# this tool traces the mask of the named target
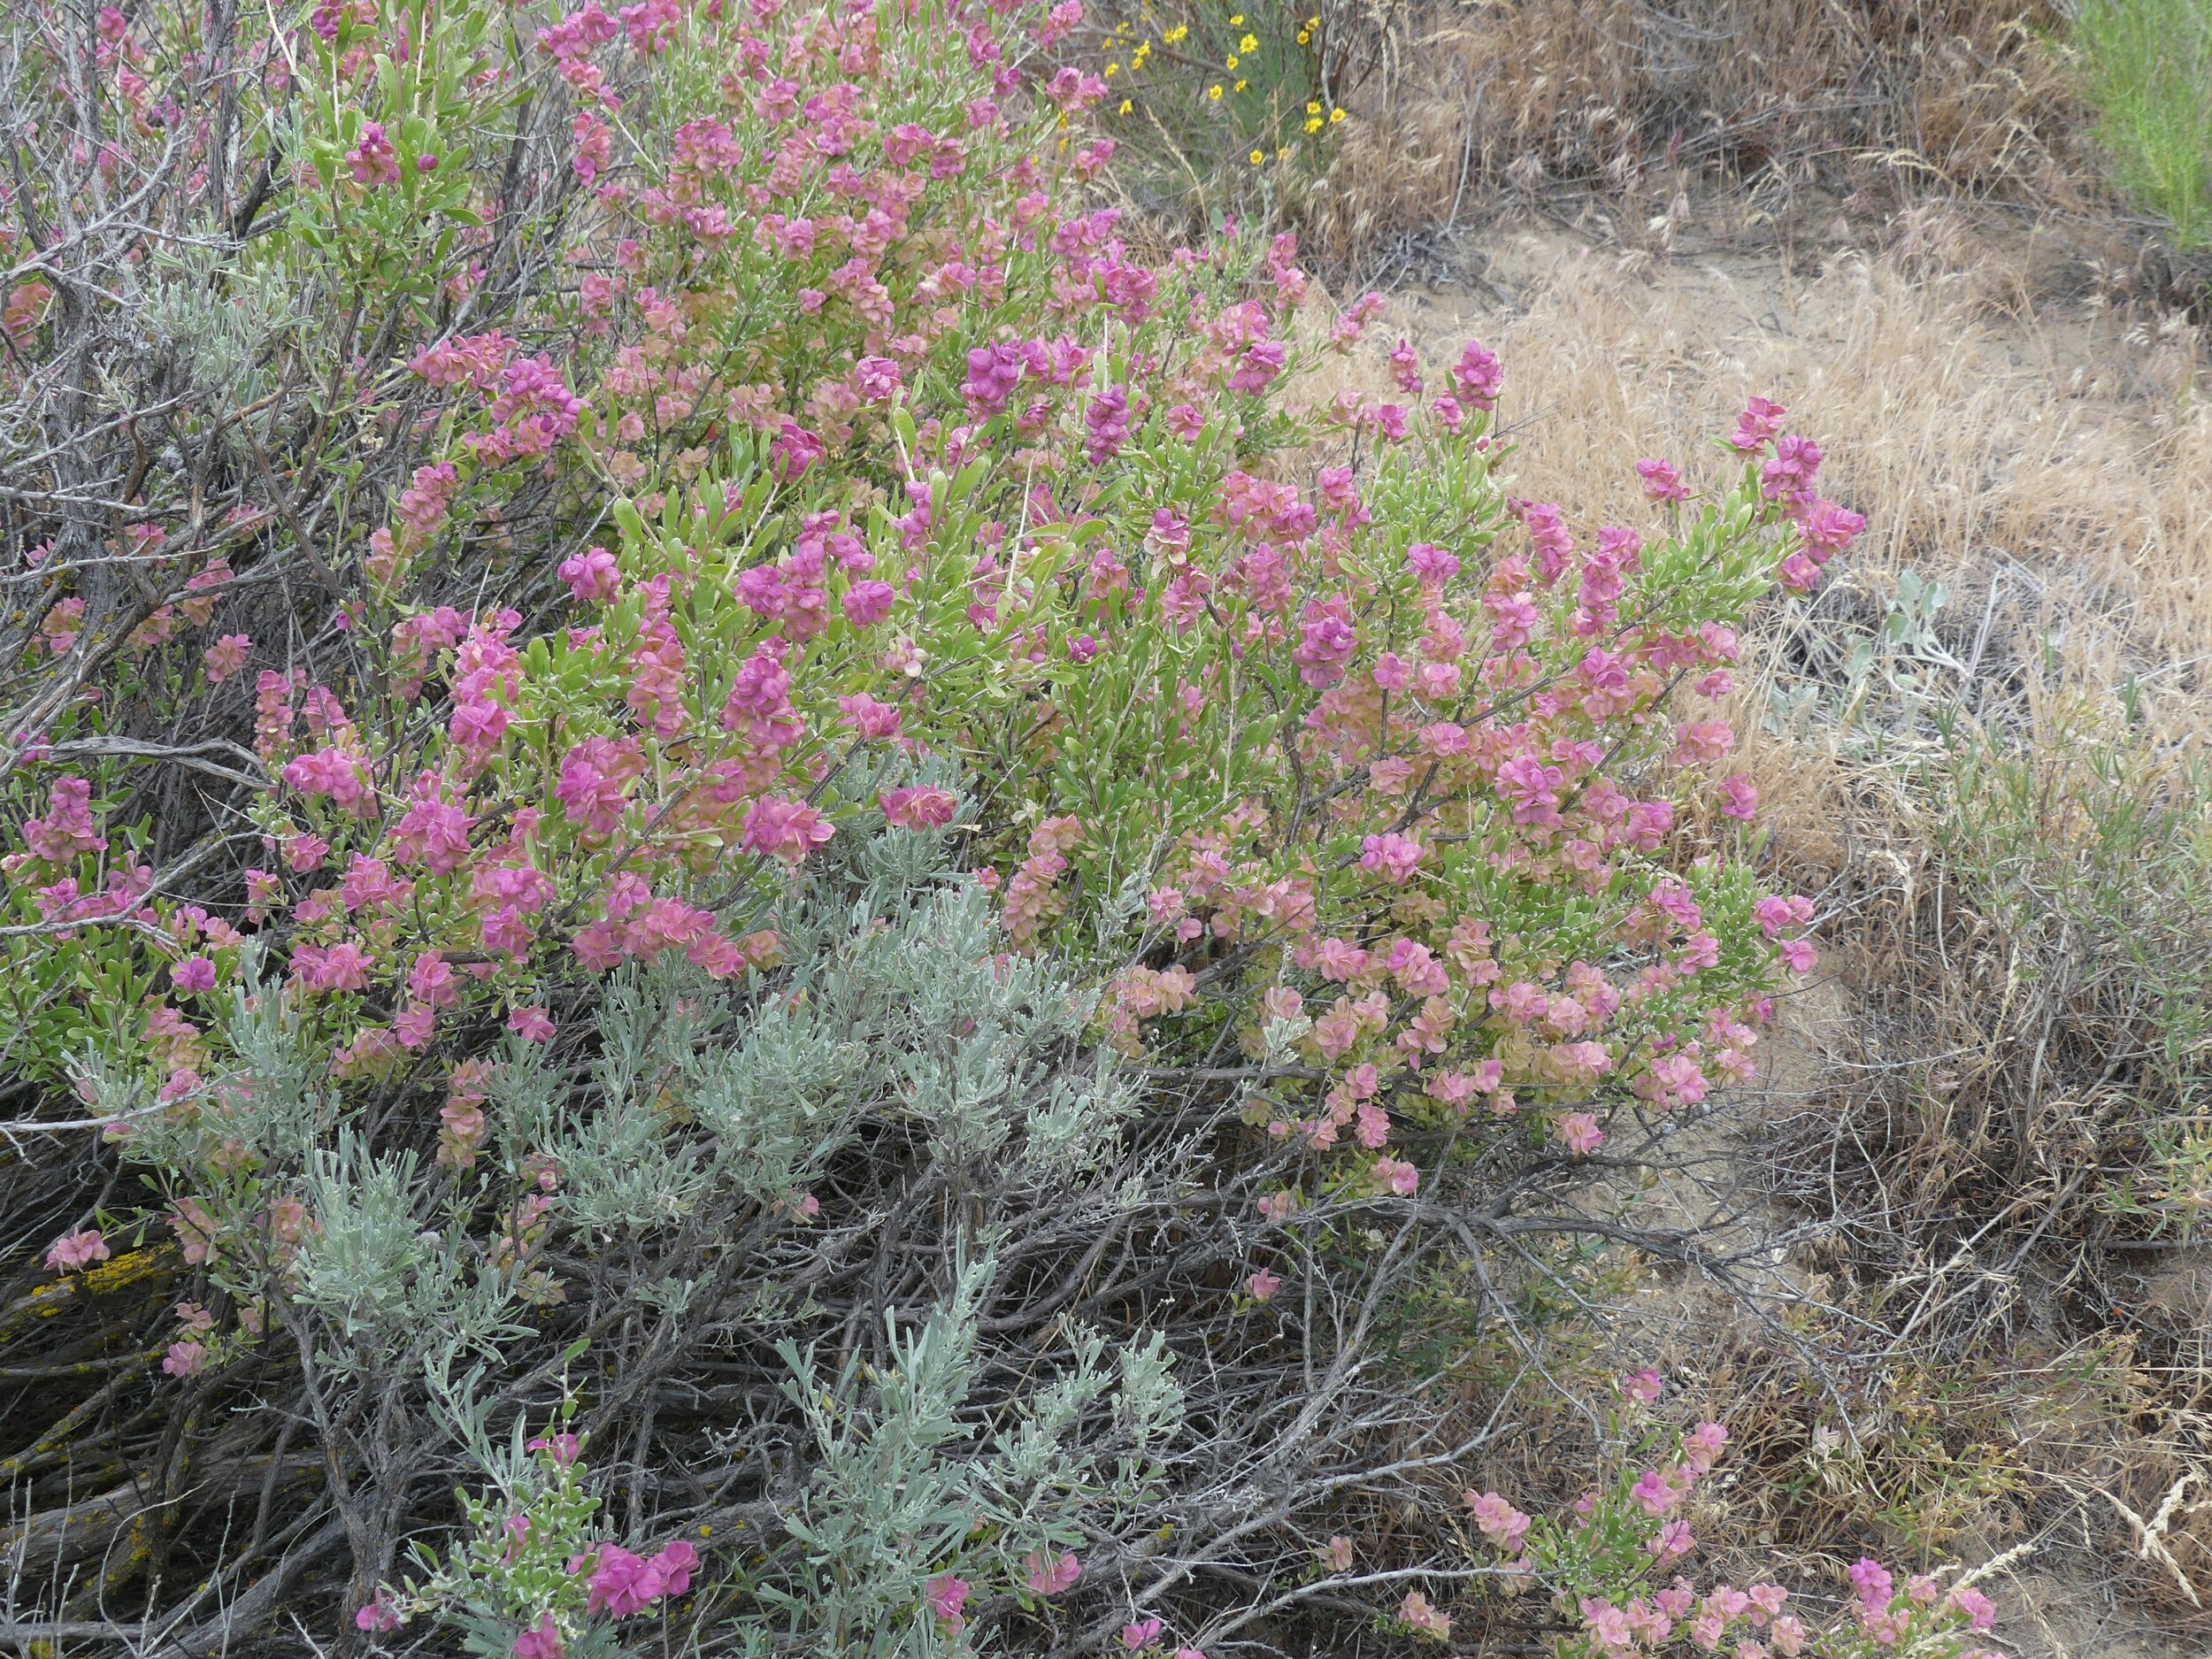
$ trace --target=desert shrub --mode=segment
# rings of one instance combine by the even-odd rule
[[[2170,223],[2176,245],[2185,251],[2212,240],[2212,10],[2200,0],[2091,0],[2072,16],[2070,40],[2079,54],[2085,93],[2097,111],[2099,132],[2121,188]]]
[[[1357,338],[1376,301],[1303,329],[1295,244],[1231,233],[1148,262],[1098,204],[1103,79],[1060,62],[1080,8],[586,6],[569,15],[346,1],[289,23],[229,9],[31,7],[10,21],[6,459],[4,1056],[26,1154],[8,1167],[19,1381],[18,1581],[44,1576],[17,1629],[119,1641],[122,1591],[188,1648],[232,1640],[295,1604],[362,1639],[550,1655],[612,1648],[616,1622],[676,1601],[680,1632],[728,1649],[926,1653],[994,1632],[1014,1647],[1235,1632],[1304,1609],[1369,1616],[1377,1590],[1525,1573],[1456,1564],[1438,1526],[1367,1572],[1337,1564],[1329,1525],[1419,1492],[1491,1430],[1438,1404],[1450,1375],[1377,1352],[1416,1281],[1479,1280],[1475,1318],[1505,1324],[1545,1238],[1641,1236],[1576,1190],[1660,1156],[1672,1119],[1739,1078],[1787,971],[1809,966],[1805,901],[1761,890],[1721,698],[1745,611],[1777,582],[1806,588],[1859,520],[1816,492],[1819,450],[1758,400],[1724,441],[1714,493],[1641,460],[1654,522],[1576,540],[1560,507],[1508,495],[1495,357],[1471,342],[1436,389],[1400,360],[1401,400],[1306,401],[1307,365]],[[1637,1547],[1571,1586],[1631,1599],[1663,1555]],[[1692,859],[1673,828],[1693,803],[1726,833]]]

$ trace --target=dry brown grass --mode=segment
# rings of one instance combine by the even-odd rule
[[[1360,124],[1340,147],[1325,197],[1309,216],[1309,229],[1333,256],[1346,257],[1396,231],[1426,229],[1481,203],[1501,185],[1532,191],[1547,180],[1601,184],[1634,215],[1640,204],[1663,214],[1675,194],[1698,181],[1760,180],[1769,190],[1818,182],[1867,203],[1928,188],[2078,205],[2084,190],[2071,161],[2073,119],[2062,73],[2042,37],[2058,23],[2056,6],[2008,0],[1694,0],[1664,8],[1642,0],[1485,0],[1451,6],[1380,0],[1343,17],[1350,65],[1341,93]]]
[[[1909,568],[1938,579],[1993,615],[1984,652],[2018,645],[2006,632],[2050,627],[2064,683],[2113,686],[2133,671],[2153,705],[2191,725],[2204,716],[2206,653],[2212,652],[2212,407],[2190,391],[2204,354],[2202,332],[2178,320],[2139,322],[2084,308],[2038,311],[2016,279],[2032,250],[1982,242],[1956,218],[1929,208],[1882,255],[1831,250],[1816,271],[1794,270],[1778,256],[1668,265],[1613,256],[1561,233],[1501,233],[1491,273],[1519,303],[1509,307],[1447,292],[1402,297],[1406,325],[1444,347],[1479,332],[1506,358],[1517,489],[1622,516],[1642,512],[1632,462],[1647,454],[1717,470],[1709,443],[1751,391],[1779,398],[1829,454],[1824,481],[1870,519],[1845,580],[1877,591]]]

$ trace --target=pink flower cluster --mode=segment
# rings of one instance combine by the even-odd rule
[[[673,1540],[650,1558],[641,1557],[611,1543],[602,1545],[589,1563],[588,1613],[595,1614],[603,1609],[614,1619],[630,1617],[664,1598],[683,1595],[689,1588],[691,1575],[700,1563],[695,1548],[686,1540]],[[582,1563],[572,1565],[572,1573]]]

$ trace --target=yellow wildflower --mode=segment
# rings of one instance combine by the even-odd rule
[[[1247,34],[1240,40],[1237,50],[1241,53],[1249,53],[1258,50],[1259,43],[1254,35]]]
[[[1346,117],[1346,112],[1342,108],[1338,108],[1331,112],[1329,119],[1333,124],[1342,121]]]
[[[1223,95],[1223,87],[1218,83],[1215,83],[1208,88],[1207,95],[1210,100],[1217,102]]]
[[[1249,155],[1250,164],[1255,166],[1261,165],[1264,158],[1263,152],[1258,149],[1254,149]]]
[[[1133,102],[1128,99],[1124,99],[1118,107],[1118,114],[1125,116],[1133,111]]]

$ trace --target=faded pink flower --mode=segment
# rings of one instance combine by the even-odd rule
[[[1365,836],[1362,844],[1361,867],[1381,875],[1396,886],[1409,881],[1425,856],[1425,850],[1417,840],[1394,832]]]
[[[111,1253],[100,1230],[88,1229],[55,1239],[45,1257],[45,1264],[51,1271],[63,1272],[77,1271],[94,1263],[109,1259]]]
[[[940,1621],[948,1634],[957,1633],[964,1624],[963,1609],[972,1587],[968,1582],[950,1573],[943,1573],[926,1580],[926,1596],[932,1612]]]
[[[1033,1594],[1046,1597],[1060,1594],[1071,1588],[1079,1578],[1082,1571],[1079,1557],[1072,1552],[1063,1553],[1056,1559],[1032,1551],[1023,1562],[1025,1581]]]
[[[222,636],[203,652],[203,663],[210,682],[217,684],[242,670],[248,661],[251,645],[250,637],[244,634],[234,634]]]
[[[1417,1633],[1440,1640],[1448,1640],[1451,1624],[1450,1617],[1432,1606],[1422,1592],[1415,1590],[1407,1592],[1399,1611],[1400,1620]]]
[[[1563,1116],[1555,1124],[1555,1134],[1574,1156],[1586,1156],[1596,1150],[1605,1138],[1593,1113],[1575,1113]]]
[[[1418,1169],[1409,1162],[1385,1157],[1377,1159],[1373,1171],[1376,1181],[1382,1188],[1399,1196],[1411,1196],[1417,1191],[1420,1177]]]
[[[935,787],[906,787],[882,792],[878,800],[888,823],[895,827],[910,830],[940,829],[951,821],[958,807],[957,798],[949,791]]]

